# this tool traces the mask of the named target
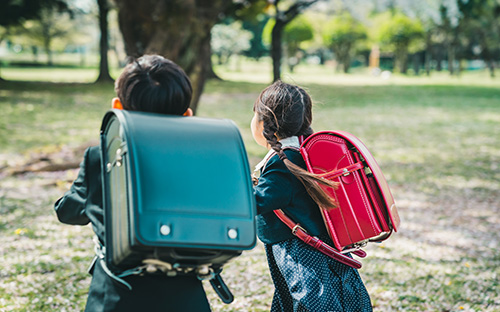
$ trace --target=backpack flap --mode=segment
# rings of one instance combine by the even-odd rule
[[[255,246],[255,205],[246,151],[239,131],[233,121],[201,118],[172,116],[116,110],[111,110],[104,118],[102,127],[103,165],[107,170],[104,177],[106,204],[105,214],[106,228],[106,245],[113,265],[125,267],[145,257],[163,258],[167,260],[194,263],[223,262],[236,255]]]
[[[389,228],[397,232],[400,224],[400,219],[394,199],[386,179],[383,174],[381,169],[373,156],[366,146],[355,136],[345,131],[334,131],[335,134],[349,142],[356,150],[358,152],[355,156],[358,161],[363,161],[368,166],[369,170],[365,170],[365,174],[364,177],[371,175],[373,177],[369,182],[371,189],[376,190],[378,189],[378,192],[374,192],[374,196],[381,196],[381,200],[385,204],[385,208],[383,212],[387,217],[390,223]]]
[[[334,190],[330,188],[326,189],[337,201],[338,207],[334,209],[321,209],[325,223],[336,248],[341,250],[362,244],[373,238],[380,237],[387,238],[392,229],[396,230],[399,223],[399,219],[392,195],[378,165],[364,145],[355,137],[345,132],[337,131],[322,131],[314,134],[307,138],[301,146],[301,152],[309,171],[319,174],[324,174],[324,177],[340,183],[338,189]]]

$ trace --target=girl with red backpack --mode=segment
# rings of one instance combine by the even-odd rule
[[[269,153],[256,167],[256,172],[260,172],[255,189],[257,204],[257,228],[259,239],[264,243],[271,275],[275,288],[271,311],[310,311],[361,312],[372,311],[369,295],[356,269],[341,263],[327,256],[298,239],[282,221],[275,215],[274,210],[281,209],[292,219],[306,229],[309,234],[316,236],[328,243],[332,243],[322,219],[319,206],[323,209],[336,209],[334,201],[317,183],[333,187],[335,183],[308,172],[299,150],[299,136],[307,137],[314,132],[311,128],[312,116],[312,102],[310,96],[300,87],[277,81],[262,91],[254,105],[254,116],[251,123],[252,134],[258,144],[269,149]]]

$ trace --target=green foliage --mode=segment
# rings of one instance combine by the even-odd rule
[[[231,55],[235,54],[239,54],[251,47],[250,42],[253,36],[251,32],[242,28],[242,22],[237,21],[229,24],[218,24],[213,27],[211,31],[211,44],[212,52],[218,56],[220,64],[226,63]]]
[[[40,12],[40,16],[38,19],[25,22],[22,26],[17,29],[16,34],[17,35],[10,40],[14,43],[25,45],[45,46],[47,40],[59,39],[65,43],[60,44],[64,47],[72,35],[76,35],[72,31],[73,26],[69,14],[61,13],[51,8],[43,8]]]
[[[254,35],[250,41],[250,48],[244,52],[244,55],[258,59],[259,58],[265,55],[268,51],[264,45],[262,38],[263,30],[266,24],[268,19],[269,18],[262,14],[257,16],[255,20],[251,21],[243,21],[243,28],[251,32]]]
[[[410,50],[412,44],[415,45],[422,42],[424,34],[424,29],[421,22],[418,20],[414,20],[403,14],[398,12],[380,26],[379,33],[379,39],[383,44],[388,45],[393,52],[394,50],[397,67],[401,73],[406,73],[407,69],[407,61]]]
[[[249,22],[259,18],[269,5],[268,0],[248,0],[244,2],[232,1],[233,8],[230,12],[236,18],[245,22]]]
[[[95,135],[102,115],[110,106],[110,102],[114,94],[112,83],[94,87],[92,93],[88,93],[89,85],[57,84],[42,82],[20,84],[5,82],[0,87],[0,108],[3,112],[0,116],[0,151],[5,152],[26,151],[48,146],[63,144],[81,143],[96,139]]]
[[[459,6],[463,15],[460,25],[461,32],[457,35],[461,38],[459,42],[466,52],[461,54],[465,54],[469,58],[473,58],[480,56],[484,61],[488,63],[492,70],[491,74],[494,76],[494,67],[493,62],[500,59],[500,2],[493,0],[472,0],[465,3],[461,3]]]
[[[299,52],[304,42],[310,41],[313,39],[314,35],[313,27],[305,15],[299,15],[286,25],[284,29],[283,38],[287,51],[288,55],[288,64],[292,72],[303,56],[303,53]]]
[[[283,39],[284,43],[290,45],[299,46],[303,42],[313,39],[314,35],[314,30],[312,25],[306,16],[300,15],[287,24],[284,29]],[[270,18],[267,22],[263,30],[262,38],[265,44],[270,45],[271,43],[271,34],[276,22],[274,18]]]
[[[269,46],[271,45],[272,37],[272,31],[276,23],[276,20],[273,18],[269,18],[271,19],[268,19],[262,31],[262,40],[265,45]]]
[[[360,273],[369,291],[375,312],[396,311],[470,311],[497,312],[500,305],[499,282],[500,270],[499,233],[500,163],[500,84],[483,73],[469,73],[460,78],[437,74],[430,78],[393,75],[390,81],[359,75],[334,75],[322,67],[305,66],[285,78],[305,86],[314,101],[314,130],[341,129],[357,135],[373,153],[388,180],[402,218],[401,230],[384,243],[369,245]],[[15,176],[7,175],[8,168],[38,155],[50,145],[76,146],[98,138],[100,121],[113,95],[113,85],[35,83],[31,82],[0,83],[0,136],[9,142],[0,144],[0,168],[7,166],[0,174],[0,311],[80,311],[84,309],[90,278],[86,270],[93,256],[92,231],[90,226],[83,227],[60,224],[53,211],[53,202],[67,190],[77,171],[31,173]],[[233,119],[241,130],[251,165],[257,164],[268,151],[254,143],[249,129],[253,103],[269,80],[263,73],[265,64],[251,62],[247,71],[241,72],[231,80],[208,82],[198,116]],[[254,250],[246,252],[224,267],[222,274],[236,300],[230,305],[222,304],[208,283],[204,282],[213,311],[227,312],[246,311],[269,311],[273,290],[263,246],[259,244]]]
[[[14,26],[19,24],[26,20],[39,19],[42,10],[49,8],[55,8],[60,11],[68,10],[67,2],[63,0],[4,0],[0,2],[0,26]]]
[[[326,46],[330,47],[339,46],[344,44],[353,45],[360,40],[367,38],[367,32],[365,26],[355,19],[347,12],[343,12],[343,13],[334,17],[324,26],[323,33],[323,41]]]
[[[37,18],[25,21],[16,26],[10,27],[8,33],[4,36],[9,39],[10,44],[22,46],[24,51],[31,51],[34,63],[38,63],[40,54],[42,54],[42,50],[48,56],[48,65],[53,65],[52,53],[64,51],[68,47],[82,46],[96,40],[94,25],[95,17],[90,14],[76,13],[65,11],[60,11],[52,7],[44,7],[39,10]]]
[[[300,15],[287,24],[284,29],[284,33],[283,38],[284,42],[290,46],[299,46],[301,42],[312,40],[314,36],[313,28],[307,17],[304,15]]]
[[[332,18],[325,26],[323,32],[323,43],[333,51],[339,64],[342,64],[345,73],[347,73],[349,68],[352,55],[355,51],[358,44],[363,40],[367,38],[367,32],[365,26],[355,19],[347,12],[343,12],[343,13]]]
[[[262,41],[262,31],[268,19],[267,15],[263,13],[270,4],[265,0],[250,0],[245,2],[232,1],[233,9],[229,10],[229,13],[225,20],[228,21],[234,21],[234,19],[242,22],[242,28],[250,32],[251,32],[250,47],[242,53],[246,56],[258,59],[266,54],[267,50]]]
[[[283,30],[282,40],[285,46],[287,54],[287,61],[291,71],[293,72],[294,68],[300,61],[304,54],[299,52],[305,43],[313,40],[314,36],[314,28],[306,15],[299,15],[286,24]],[[270,46],[271,43],[272,31],[276,24],[276,19],[270,18],[264,27],[262,36],[263,42]]]
[[[401,13],[396,13],[392,18],[388,20],[380,26],[380,36],[379,38],[382,43],[387,44],[393,45],[393,47],[397,49],[404,46],[408,47],[412,41],[422,38],[423,34],[423,28],[421,22],[417,20],[412,19],[405,15]]]

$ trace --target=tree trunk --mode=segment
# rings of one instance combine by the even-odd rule
[[[112,77],[110,76],[108,62],[109,39],[108,30],[108,19],[109,5],[108,0],[97,0],[98,5],[99,9],[99,25],[101,34],[100,43],[100,56],[99,75],[96,82],[109,82],[113,81]]]
[[[349,72],[350,67],[351,59],[349,55],[347,55],[344,60],[343,63],[343,70],[344,74],[348,74]]]
[[[5,33],[3,33],[0,37],[0,45],[4,39],[5,37],[6,39],[7,31],[9,30],[6,30]],[[1,72],[2,62],[0,59],[0,82],[4,82],[5,81],[1,76]]]
[[[342,62],[338,60],[340,59],[336,58],[336,63],[334,72],[336,73],[340,73],[343,65],[342,66]]]
[[[441,49],[438,49],[438,52],[436,54],[436,70],[437,72],[441,72],[443,68],[442,69],[443,58],[443,54]]]
[[[324,64],[325,66],[325,55],[324,48],[321,48],[318,50],[319,64],[323,66]]]
[[[346,75],[348,73],[350,68],[351,62],[351,53],[352,47],[351,49],[352,44],[350,43],[345,43],[343,49],[343,55],[342,59],[343,67],[343,71]]]
[[[49,25],[43,24],[42,25],[43,41],[44,49],[47,55],[47,66],[51,67],[52,65],[53,67],[53,60],[51,47],[52,39],[50,34]]]
[[[213,26],[218,21],[220,13],[232,4],[232,0],[188,0],[180,1],[158,0],[139,1],[133,0],[115,0],[119,11],[118,15],[120,29],[124,39],[126,53],[130,57],[136,58],[144,54],[158,54],[170,59],[180,65],[190,77],[194,90],[193,99],[190,107],[196,112],[199,100],[207,78],[210,54],[210,32]]]
[[[430,66],[432,55],[432,48],[431,33],[432,32],[428,31],[426,37],[426,43],[424,61],[424,65],[427,77],[428,76],[430,76],[430,72],[431,70]]]
[[[212,54],[211,45],[209,44],[209,47],[210,51],[207,56],[208,57],[207,62],[208,62],[207,67],[207,80],[212,79],[222,81],[223,79],[219,76],[217,75],[213,69]],[[221,65],[221,57],[219,54],[218,59],[219,65]],[[209,42],[211,41],[211,36],[210,34]]]
[[[495,78],[495,61],[491,59],[488,62],[489,72],[490,70],[490,76],[491,78]]]
[[[425,53],[425,58],[424,63],[425,71],[427,76],[430,76],[431,72],[431,52],[428,50],[426,50]]]
[[[33,61],[34,63],[38,63],[38,47],[33,45],[32,47],[31,45],[32,56],[33,54]]]
[[[448,47],[448,67],[450,75],[454,75],[455,71],[454,72],[455,54],[454,47],[451,43]]]
[[[220,76],[215,73],[215,71],[214,71],[212,66],[209,67],[209,72],[207,74],[207,79],[212,79],[220,81],[224,81],[223,80]]]
[[[53,52],[52,54],[50,39],[44,43],[45,50],[47,55],[47,66],[52,67],[54,63],[53,62]]]
[[[273,3],[276,10],[275,20],[275,24],[272,30],[271,39],[271,54],[273,65],[273,81],[281,80],[281,68],[282,46],[282,37],[283,31],[285,26],[301,13],[301,11],[305,9],[318,1],[319,0],[298,1],[293,4],[285,11],[280,11],[278,7],[280,0],[268,1]]]
[[[80,46],[78,49],[80,58],[80,67],[84,67],[86,63],[85,51],[83,47]]]
[[[0,59],[0,82],[5,82],[5,78],[4,80],[1,76],[2,66],[2,62]]]
[[[484,32],[481,32],[480,35],[482,52],[481,54],[482,58],[487,65],[488,69],[489,69],[490,75],[491,78],[495,78],[495,62],[494,64],[495,53],[491,53],[490,47],[489,46],[487,42],[486,36]]]
[[[420,53],[414,53],[412,57],[413,66],[414,74],[418,76],[420,72],[420,63],[421,65],[420,57]]]
[[[407,73],[408,65],[408,45],[406,44],[401,44],[396,48],[395,57],[396,58],[395,62],[398,69],[400,73],[405,74]]]
[[[211,69],[210,63],[208,60],[211,56],[210,40],[210,36],[204,38],[204,40],[200,42],[199,50],[200,60],[195,64],[190,76],[193,86],[193,95],[191,105],[193,112],[196,112],[199,101],[203,92],[206,80]]]
[[[272,30],[271,51],[271,55],[273,67],[273,82],[281,79],[281,68],[282,46],[282,36],[283,30],[286,24],[280,19],[276,19],[276,23]]]

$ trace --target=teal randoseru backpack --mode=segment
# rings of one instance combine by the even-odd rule
[[[255,203],[246,151],[239,130],[232,121],[194,117],[184,117],[118,110],[112,109],[104,117],[101,129],[101,149],[102,153],[105,235],[105,260],[110,271],[117,274],[139,268],[146,270],[160,270],[169,275],[195,274],[219,283],[218,288],[224,286],[218,274],[227,261],[254,247],[256,242],[255,219]],[[228,298],[220,297],[226,302],[232,302],[232,296],[229,291]]]

